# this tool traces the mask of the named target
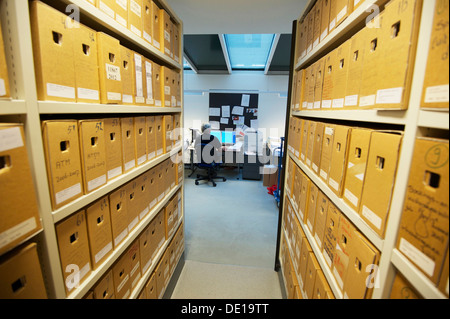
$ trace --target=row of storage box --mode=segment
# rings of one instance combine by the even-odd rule
[[[155,260],[156,255],[166,240],[170,239],[179,223],[182,212],[182,198],[180,189],[156,215],[152,210],[157,200],[160,201],[166,196],[164,192],[152,201],[148,193],[152,191],[152,187],[144,180],[148,177],[144,174],[125,186],[120,188],[60,222],[55,226],[66,291],[67,295],[88,277],[91,271],[97,269],[108,257],[127,237],[151,211],[154,217],[145,229],[139,236],[139,241],[126,248],[133,254],[137,251],[138,255],[132,268],[136,265],[145,273],[150,266]],[[131,268],[124,276],[120,275],[121,281],[129,274],[134,289],[136,274],[130,274]],[[125,294],[125,290],[121,294],[117,291],[116,298],[122,298]],[[121,257],[115,263],[121,264]],[[119,282],[116,277],[116,282],[120,287]]]
[[[338,125],[291,117],[290,125],[291,133],[288,146],[294,156],[306,165],[328,185],[330,189],[345,201],[380,237],[384,237],[386,222],[390,208],[403,132],[397,131],[382,131],[366,128]],[[295,165],[288,165],[288,185],[295,184],[295,172],[289,170]]]
[[[92,4],[123,26],[127,28],[165,54],[173,59],[180,64],[180,27],[170,16],[167,11],[159,7],[157,3],[151,0],[85,0]]]
[[[110,180],[171,150],[181,140],[180,121],[180,113],[172,115],[157,115],[133,117],[78,120],[50,120],[42,122],[44,146],[53,209],[59,208],[75,199],[104,185]]]
[[[148,58],[123,46],[117,39],[103,32],[97,32],[79,23],[73,26],[73,21],[64,14],[38,0],[31,3],[31,22],[34,60],[36,75],[37,94],[39,100],[111,104],[122,104],[173,107],[181,107],[181,100],[180,73],[165,66],[162,66]]]
[[[409,1],[406,5],[400,0],[392,0],[386,6],[371,22],[345,42],[309,66],[294,73],[291,106],[293,110],[318,109],[368,109],[372,108],[383,109],[407,109],[412,81],[422,5],[422,0]],[[448,74],[440,71],[448,68],[448,57],[444,58],[446,47],[431,43],[421,102],[421,107],[434,108],[448,108],[449,104]],[[438,26],[448,24],[448,3],[444,9],[437,4],[432,39],[448,38],[448,27],[444,28]],[[316,6],[320,7],[321,3],[348,2],[336,0],[316,1]],[[300,31],[300,51],[304,46],[305,38],[304,33]],[[310,13],[319,12],[318,8]],[[304,27],[300,22],[299,29]]]
[[[314,271],[322,271],[320,266],[303,229],[307,229],[316,244],[340,288],[347,298],[370,298],[373,291],[370,287],[366,286],[366,278],[377,266],[380,255],[379,251],[372,245],[334,204],[302,171],[297,165],[293,162],[295,174],[302,182],[297,184],[299,188],[294,186],[287,194],[291,199],[285,198],[284,224],[286,233],[294,255],[292,262],[296,271],[300,275],[299,284],[307,298],[313,298],[315,277]],[[331,291],[327,285],[323,285],[329,293],[332,297]],[[358,263],[348,262],[358,260]]]

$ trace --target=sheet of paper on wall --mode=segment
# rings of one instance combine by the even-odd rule
[[[221,109],[219,108],[209,108],[209,116],[220,116],[221,114]]]
[[[256,129],[258,129],[258,120],[250,120],[250,127]]]
[[[238,125],[243,125],[244,123],[245,117],[243,116],[239,116],[237,117],[233,117],[233,124]]]
[[[233,115],[238,115],[242,116],[243,114],[244,108],[240,106],[234,106],[232,112]]]
[[[230,107],[229,105],[226,105],[222,106],[222,117],[230,117]]]
[[[229,118],[227,117],[222,117],[220,120],[220,124],[228,124],[229,122]]]
[[[220,123],[217,121],[210,121],[211,129],[216,130],[220,129]]]
[[[247,107],[249,106],[250,96],[251,95],[245,94],[242,95],[241,106],[247,106]]]

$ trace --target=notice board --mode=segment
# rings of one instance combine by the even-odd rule
[[[244,130],[247,128],[253,128],[258,129],[258,94],[236,93],[209,93],[209,122],[213,130],[219,130],[223,131],[227,129],[235,130],[236,128],[240,128]]]

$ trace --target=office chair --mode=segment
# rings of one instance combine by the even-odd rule
[[[226,179],[227,178],[220,176],[217,175],[217,170],[219,169],[220,165],[220,164],[213,161],[209,163],[205,161],[204,156],[201,156],[201,162],[196,164],[198,168],[206,169],[207,171],[207,175],[203,175],[199,174],[198,173],[197,178],[195,181],[195,185],[199,185],[199,181],[203,180],[207,180],[207,182],[212,182],[214,188],[215,187],[217,186],[216,182],[213,180],[218,179],[222,179],[225,183]],[[208,145],[208,143],[201,143],[200,146],[201,154],[202,154],[204,147]],[[214,148],[212,148],[211,153],[214,152]]]

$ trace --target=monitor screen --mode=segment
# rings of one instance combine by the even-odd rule
[[[222,131],[222,143],[225,144],[235,144],[236,142],[236,136],[235,131]]]
[[[210,134],[215,137],[217,137],[220,142],[222,143],[222,135],[221,133],[223,132],[219,131],[210,131]]]

